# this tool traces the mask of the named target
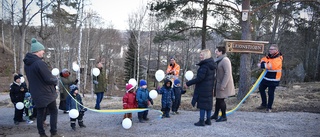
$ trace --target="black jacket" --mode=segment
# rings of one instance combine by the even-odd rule
[[[213,104],[213,92],[215,77],[216,65],[212,57],[207,59],[203,60],[198,64],[200,66],[197,72],[196,78],[189,81],[185,84],[188,86],[195,84],[195,89],[192,101],[193,106],[196,102],[197,104],[197,108],[202,109],[208,110],[212,110]]]
[[[22,102],[24,101],[25,94],[27,91],[28,90],[23,84],[19,85],[18,83],[14,82],[10,85],[10,96],[12,103],[17,104],[15,103]]]
[[[24,67],[29,84],[29,89],[36,107],[39,108],[45,107],[50,103],[56,100],[57,96],[58,96],[55,87],[57,85],[58,79],[54,76],[52,75],[50,70],[49,70],[47,65],[42,59],[35,55],[31,53],[27,53],[23,61],[24,61],[25,66]]]

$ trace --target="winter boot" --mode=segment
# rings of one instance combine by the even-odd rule
[[[205,126],[204,120],[201,120],[201,119],[196,123],[193,124],[196,126]]]
[[[218,118],[218,114],[214,113],[210,118],[211,119],[217,120]]]
[[[71,123],[71,126],[74,131],[76,131],[76,127],[75,123]]]
[[[142,118],[139,118],[139,122],[141,123],[145,123],[144,122]]]
[[[86,127],[83,123],[83,121],[78,123],[80,127],[81,128],[85,128]]]
[[[206,125],[211,125],[211,120],[209,119],[208,118],[205,122]]]

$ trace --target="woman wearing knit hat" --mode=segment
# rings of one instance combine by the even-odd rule
[[[58,84],[58,79],[54,76],[53,76],[46,63],[42,59],[45,52],[44,46],[36,40],[37,39],[32,38],[31,43],[31,49],[29,53],[27,53],[24,59],[24,67],[29,83],[30,92],[33,98],[34,103],[37,108],[37,125],[38,133],[42,136],[47,136],[44,129],[43,125],[43,121],[46,116],[46,110],[49,109],[50,119],[50,131],[52,137],[61,137],[57,133],[57,115],[58,111],[56,103],[57,95],[55,86]]]
[[[126,87],[126,93],[123,97],[123,109],[133,109],[137,108],[137,105],[136,94],[134,90],[134,86],[130,85],[132,84],[127,84]],[[132,113],[127,113],[125,114],[124,115],[124,119],[126,118],[130,118],[132,121]]]

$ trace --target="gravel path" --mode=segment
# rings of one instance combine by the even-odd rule
[[[295,112],[264,113],[258,112],[242,112],[238,111],[230,115],[227,122],[218,123],[214,122],[211,126],[199,127],[194,126],[193,123],[197,122],[199,115],[198,111],[181,111],[181,114],[177,115],[171,115],[171,118],[159,119],[160,114],[155,109],[148,112],[150,120],[145,123],[139,123],[135,112],[133,115],[133,124],[131,128],[127,130],[122,127],[121,123],[122,119],[122,115],[110,114],[105,114],[89,111],[86,112],[84,118],[84,122],[88,128],[81,128],[77,127],[77,131],[72,131],[69,122],[69,118],[67,114],[63,114],[59,110],[58,123],[58,132],[66,137],[86,136],[97,137],[111,137],[118,136],[137,137],[135,136],[151,137],[166,136],[175,137],[216,136],[238,136],[242,137],[271,136],[294,137],[300,137],[304,136],[313,137],[320,137],[320,132],[319,128],[320,122],[320,114],[311,113]],[[12,123],[14,108],[0,108],[0,136],[11,137],[31,137],[38,136],[36,127],[36,123],[31,124],[21,123],[17,126]],[[48,127],[45,132],[50,135]]]

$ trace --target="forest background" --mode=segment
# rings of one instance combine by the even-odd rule
[[[23,0],[2,0],[1,37],[0,50],[1,58],[0,72],[1,82],[1,91],[7,91],[12,79],[12,73],[24,73],[23,66],[23,58],[30,49],[30,38],[37,38],[46,48],[45,60],[51,69],[56,68],[60,69],[67,68],[72,71],[72,64],[79,64],[81,70],[72,74],[79,79],[80,91],[84,93],[91,93],[92,75],[91,70],[98,61],[102,61],[107,73],[109,95],[123,95],[123,91],[116,89],[123,89],[130,78],[141,79],[146,79],[150,87],[156,87],[158,83],[154,76],[157,69],[165,70],[170,58],[175,57],[177,62],[181,67],[180,79],[184,81],[184,73],[189,70],[196,72],[197,68],[195,64],[199,62],[199,51],[206,48],[211,50],[214,57],[214,49],[218,46],[225,46],[224,39],[241,40],[268,41],[270,44],[274,43],[279,45],[280,50],[284,57],[281,85],[289,86],[296,82],[304,82],[319,81],[320,63],[319,57],[320,53],[320,2],[316,0],[282,0],[278,1],[262,0],[201,0],[197,1],[191,0],[154,0],[132,12],[128,17],[128,30],[115,30],[112,25],[106,25],[98,14],[92,9],[85,9],[90,4],[90,0]],[[237,53],[228,53],[232,63],[235,85],[239,88],[238,99],[242,98],[259,75],[261,70],[256,69],[256,64],[267,52],[263,54]],[[250,10],[247,21],[242,21],[242,12],[245,8]],[[32,5],[38,8],[36,13],[29,13]],[[207,22],[207,18],[213,18],[215,22]],[[35,15],[40,15],[40,20],[35,21]],[[33,25],[32,22],[40,22],[40,25]],[[269,44],[267,44],[264,51],[268,48]]]

